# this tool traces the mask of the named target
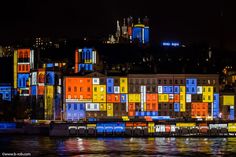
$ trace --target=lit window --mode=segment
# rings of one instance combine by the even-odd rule
[[[208,91],[209,92],[211,92],[211,88],[209,86]]]
[[[80,104],[80,110],[83,110],[84,106],[83,108],[83,104]]]
[[[186,80],[186,84],[189,84],[189,80]]]
[[[77,104],[74,104],[74,110],[77,110]]]
[[[194,84],[194,82],[196,81],[192,80],[192,84]]]
[[[125,88],[123,86],[121,90],[123,93],[125,90]]]
[[[208,100],[211,100],[211,96],[208,96]]]
[[[208,84],[212,83],[210,82],[212,81],[208,80]]]

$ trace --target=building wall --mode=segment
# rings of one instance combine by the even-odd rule
[[[86,106],[83,111],[85,114],[74,119],[83,118],[101,118],[98,116],[107,117],[117,117],[128,116],[133,117],[138,116],[142,117],[149,116],[155,118],[161,117],[170,118],[201,118],[203,119],[208,118],[212,119],[217,117],[219,113],[219,86],[218,75],[209,75],[185,74],[187,75],[179,74],[155,74],[147,75],[131,74],[126,77],[104,77],[106,76],[98,77],[87,76],[81,77],[77,76],[73,77],[67,76],[64,80],[64,86],[65,90],[64,99],[65,110],[70,103],[85,103]],[[73,113],[65,111],[65,115]],[[63,116],[67,120],[68,116]],[[69,119],[73,121],[73,118]],[[102,112],[102,114],[98,113]]]

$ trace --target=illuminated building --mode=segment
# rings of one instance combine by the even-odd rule
[[[85,48],[81,49],[76,49],[75,54],[75,73],[77,73],[81,71],[94,71],[94,67],[98,62],[97,51],[95,49],[91,48]]]
[[[17,90],[20,96],[29,96],[30,78],[30,70],[34,68],[34,51],[28,48],[24,49],[18,49],[14,51],[14,72],[14,89],[18,89]]]
[[[52,63],[44,63],[42,68],[33,70],[32,71],[30,76],[31,80],[30,93],[31,97],[31,102],[35,118],[38,119],[56,120],[60,120],[61,118],[61,110],[62,106],[61,101],[62,99],[61,95],[62,91],[62,74],[61,69],[65,67],[67,63],[50,62]]]
[[[152,119],[179,119],[183,118],[202,119],[212,119],[217,118],[220,110],[219,103],[219,86],[218,75],[178,74],[150,74],[148,75],[130,74],[126,77],[115,77],[105,76],[101,74],[96,74],[96,76],[90,74],[85,76],[66,76],[64,80],[64,119],[67,120],[78,120],[82,118],[107,118],[127,116],[130,117],[148,117]]]
[[[221,109],[222,113],[221,117],[222,115],[222,119],[226,119],[233,120],[235,119],[235,94],[233,93],[221,93],[220,100],[220,104],[222,104]]]
[[[126,20],[124,17],[123,22],[123,24],[124,25],[120,26],[119,20],[117,20],[116,25],[116,30],[115,39],[113,35],[112,34],[109,38],[107,42],[106,40],[105,43],[113,44],[116,43],[132,43],[136,41],[137,41],[142,44],[148,44],[149,42],[149,20],[146,16],[141,23],[140,18],[138,18],[138,22],[136,23],[134,23],[133,17],[128,17]],[[127,20],[127,24],[126,26],[126,22]]]
[[[138,21],[138,24],[135,24],[132,29],[132,42],[135,42],[137,39],[139,43],[145,44],[149,43],[149,27],[150,26],[146,25],[140,23],[140,18]]]
[[[0,84],[0,91],[1,99],[5,101],[11,101],[12,99],[12,86],[7,84]]]

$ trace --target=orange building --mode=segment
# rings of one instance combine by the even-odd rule
[[[158,95],[156,94],[147,94],[147,100],[146,107],[146,111],[158,111]]]
[[[208,103],[197,102],[193,102],[192,104],[191,102],[191,112],[192,118],[198,118],[196,117],[206,118],[208,115]]]
[[[77,99],[82,101],[83,100],[88,101],[92,99],[92,79],[90,78],[79,78],[67,77],[65,80],[66,87],[65,92],[66,99]]]

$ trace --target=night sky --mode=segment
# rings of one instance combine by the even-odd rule
[[[146,16],[150,17],[151,36],[152,43],[156,43],[165,40],[177,40],[184,43],[205,42],[213,44],[215,46],[219,46],[221,40],[224,47],[232,50],[236,50],[236,10],[233,2],[226,0],[198,0],[165,0],[161,1],[153,0],[146,0],[142,1],[136,0],[66,0],[7,0],[2,0],[6,2],[1,1],[0,18],[0,42],[5,43],[8,41],[16,41],[25,38],[30,38],[36,35],[51,37],[57,37],[80,38],[86,36],[90,38],[100,38],[108,36],[108,34],[115,33],[116,27],[116,20],[125,17],[131,16],[136,17],[142,17]],[[221,13],[223,9],[223,15]]]

